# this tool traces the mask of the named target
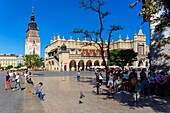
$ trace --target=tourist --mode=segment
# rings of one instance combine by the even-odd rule
[[[12,78],[13,76],[12,81],[15,81],[16,74],[14,72],[13,74]]]
[[[77,81],[80,81],[80,70],[78,70],[77,73]]]
[[[143,68],[141,72],[140,73],[141,87],[142,87],[141,91],[144,95],[145,92],[146,94],[145,89],[149,87],[149,83],[147,77],[146,76],[146,72],[145,74],[146,69]]]
[[[139,81],[137,81],[137,84],[135,86],[135,91],[133,97],[135,102],[139,100],[140,96],[141,88],[141,82]]]
[[[117,93],[120,89],[122,86],[122,81],[120,76],[118,76],[118,77],[114,82],[114,88],[116,92]]]
[[[122,86],[124,91],[128,91],[129,87],[128,89],[129,84],[128,75],[128,70],[124,69],[123,73],[122,74]]]
[[[24,73],[24,75],[25,79],[26,79],[28,75],[28,72],[27,69]]]
[[[155,94],[156,83],[156,79],[155,75],[156,75],[153,71],[153,74],[152,72],[149,80],[150,82],[150,90],[151,94]]]
[[[109,73],[109,77],[108,84],[107,85],[109,89],[109,93],[111,93],[113,88],[113,73],[111,72]]]
[[[157,75],[155,79],[156,79],[157,84],[158,88],[157,91],[158,89],[158,95],[161,96],[165,96],[165,91],[167,87],[167,80],[168,80],[166,76],[164,75],[166,75],[165,72],[161,71],[160,74]]]
[[[96,78],[96,82],[100,81],[99,80],[99,70],[97,68],[95,71]]]
[[[6,72],[6,77],[5,90],[9,89],[8,88],[9,86],[11,90],[12,88],[10,84],[10,76],[8,72]]]
[[[33,89],[33,94],[38,94],[38,98],[39,97],[42,102],[44,97],[43,96],[42,90],[43,92],[43,83],[42,82],[38,82],[40,83],[36,85]]]
[[[16,72],[15,82],[16,80],[16,82],[13,90],[14,92],[17,85],[18,85],[20,89],[19,90],[20,92],[22,88],[21,87],[20,80],[20,76],[18,72]]]
[[[11,69],[9,72],[9,76],[12,77],[14,72],[13,73]]]
[[[102,92],[102,88],[101,88],[103,81],[102,69],[101,71],[100,69],[99,78],[99,92]]]
[[[129,81],[131,85],[131,93],[134,93],[135,91],[135,86],[137,82],[137,74],[135,69],[132,69],[132,71],[129,76]]]
[[[26,79],[27,83],[29,83],[33,85],[34,85],[34,84],[30,76],[27,76]]]

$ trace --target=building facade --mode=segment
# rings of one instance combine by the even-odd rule
[[[0,54],[0,67],[5,69],[7,66],[12,65],[14,67],[16,67],[20,64],[24,65],[24,56],[22,55],[16,56],[18,55],[12,54]]]
[[[22,55],[16,56],[18,55],[12,54],[0,54],[0,67],[5,69],[7,66],[12,65],[14,67],[16,67],[20,64],[24,65],[24,56]]]
[[[34,7],[32,10],[32,13],[29,24],[28,23],[28,28],[26,32],[25,47],[25,55],[28,54],[38,54],[40,57],[40,43],[39,30],[37,29],[37,25],[35,21],[34,12]]]
[[[1,55],[0,56],[0,67],[5,68],[10,65],[12,65],[14,67],[18,66],[17,65],[17,56],[14,54],[3,54]]]
[[[22,55],[18,55],[17,58],[17,66],[21,64],[22,65],[24,66],[24,56]]]
[[[72,39],[72,37],[69,37],[71,38],[67,40],[63,37],[61,38],[59,34],[57,37],[55,35],[52,40],[51,38],[50,44],[51,45],[47,46],[44,52],[44,61],[46,70],[53,71],[75,71],[80,69],[83,70],[89,69],[92,66],[102,66],[103,64],[100,51],[97,46],[94,42],[91,42],[85,39],[82,41],[81,42],[79,38],[76,40]],[[146,44],[146,35],[144,34],[143,33],[141,29],[140,29],[138,33],[139,34],[134,34],[134,39],[132,40],[130,40],[128,36],[127,36],[125,40],[122,40],[121,36],[119,36],[118,40],[114,42],[111,42],[110,46],[110,50],[119,49],[132,49],[136,52],[138,53],[137,59],[138,60],[133,63],[134,66],[149,66],[149,60],[147,59],[148,51],[149,53],[149,48]],[[107,61],[107,53],[105,50],[104,53],[106,59]],[[85,46],[83,45],[87,45],[87,43],[91,43],[90,46]]]

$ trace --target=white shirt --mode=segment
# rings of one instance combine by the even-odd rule
[[[103,79],[103,78],[99,73],[99,79]]]
[[[26,72],[24,75],[25,79],[28,75]]]
[[[15,77],[16,81],[16,82],[20,82],[20,76],[18,75]]]
[[[13,73],[11,72],[9,73],[10,77],[13,76]]]

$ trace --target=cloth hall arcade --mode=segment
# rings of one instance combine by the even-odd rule
[[[66,40],[63,35],[62,39],[59,34],[58,36],[54,36],[52,40],[51,38],[50,44],[51,45],[47,46],[44,52],[45,66],[46,70],[51,71],[75,71],[80,69],[82,70],[86,70],[90,68],[92,66],[101,66],[103,65],[101,56],[100,51],[98,48],[97,49],[94,42],[91,42],[93,46],[84,46],[84,44],[89,43],[89,41],[85,39],[82,42],[79,38],[76,40],[72,39],[72,37],[69,38],[71,39]],[[146,35],[144,34],[143,33],[141,28],[137,34],[134,34],[134,37],[131,41],[128,36],[127,36],[125,40],[122,40],[121,36],[119,36],[118,40],[114,42],[112,42],[110,46],[110,50],[119,49],[132,49],[136,52],[138,53],[137,59],[138,60],[133,63],[134,66],[147,66],[149,65],[149,61],[147,58],[147,56],[149,51],[149,47],[150,46],[146,45]],[[105,50],[105,57],[107,57],[107,53]]]

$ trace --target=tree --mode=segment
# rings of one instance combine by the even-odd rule
[[[12,65],[8,65],[6,68],[6,70],[8,70],[14,67]]]
[[[127,63],[130,63],[138,59],[137,58],[138,53],[134,52],[134,50],[130,49],[126,49],[128,50],[113,50],[111,53],[111,64],[117,65],[121,65],[123,67],[127,65]]]
[[[112,35],[113,32],[119,30],[124,29],[119,25],[110,25],[110,28],[107,29],[104,24],[104,21],[106,17],[110,14],[112,14],[108,11],[103,11],[102,8],[103,4],[104,6],[104,1],[102,0],[82,0],[81,3],[81,7],[85,9],[83,10],[91,10],[93,12],[97,13],[97,14],[99,21],[99,28],[96,29],[98,30],[94,30],[90,31],[86,29],[82,28],[77,28],[73,30],[73,33],[80,34],[81,34],[85,37],[83,38],[89,38],[91,42],[94,42],[97,46],[101,52],[101,56],[103,61],[103,63],[106,69],[106,81],[108,81],[108,67],[110,64],[110,46]],[[107,53],[107,63],[104,54],[105,50]],[[105,32],[108,32],[104,35],[108,37],[103,37],[103,36]],[[89,43],[85,45],[89,46],[87,45],[92,45],[92,43]],[[104,39],[108,39],[107,40],[105,43]],[[100,44],[99,42],[100,40]]]
[[[144,19],[144,22],[148,21],[146,22],[158,23],[155,28],[155,32],[160,32],[165,31],[163,30],[167,27],[170,27],[170,0],[137,0],[133,3],[129,5],[131,6],[128,7],[132,8],[138,4],[140,2],[142,2],[142,9],[140,13],[139,14],[139,15],[143,15]],[[160,12],[161,10],[162,12],[160,16],[155,18],[155,15]]]
[[[20,68],[24,66],[23,64],[19,63],[17,67],[14,68]]]
[[[140,2],[142,2],[142,9],[140,13],[138,14],[142,14],[144,18],[144,23],[145,21],[150,23],[150,44],[150,69],[152,74],[152,67],[157,69],[158,70],[168,71],[170,66],[169,60],[170,56],[169,49],[170,45],[169,44],[169,39],[170,21],[170,0],[135,0],[137,1],[133,3],[129,6],[132,8],[138,4]]]
[[[25,63],[25,65],[29,68],[33,68],[31,69],[37,68],[41,66],[41,57],[40,59],[39,55],[35,54],[37,55],[26,55],[24,59]]]
[[[114,50],[111,52],[110,61],[110,65],[121,65],[121,60],[119,56],[119,52],[120,54],[121,50]]]

